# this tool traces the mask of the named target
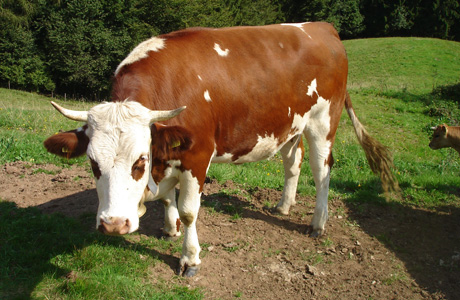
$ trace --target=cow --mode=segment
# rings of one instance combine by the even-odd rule
[[[445,124],[430,128],[434,131],[432,137],[432,138],[429,144],[429,147],[434,150],[450,147],[457,151],[460,155],[460,126],[449,126]]]
[[[165,208],[164,235],[170,237],[181,236],[180,225],[184,226],[183,250],[176,273],[186,276],[194,276],[200,268],[200,247],[196,228],[197,216],[206,175],[211,163],[228,163],[239,164],[267,159],[280,152],[284,164],[285,182],[281,199],[275,208],[278,213],[286,215],[294,203],[304,152],[303,135],[309,144],[309,160],[316,188],[316,205],[311,223],[311,237],[323,235],[328,217],[328,193],[331,168],[334,162],[332,150],[341,113],[345,106],[359,141],[364,149],[372,170],[380,176],[385,190],[397,188],[397,182],[392,173],[392,159],[389,150],[369,135],[355,114],[347,88],[348,61],[344,47],[336,30],[329,23],[304,23],[215,29],[209,28],[191,28],[151,38],[138,45],[117,67],[113,78],[111,102],[96,105],[88,111],[69,110],[53,102],[53,106],[67,118],[86,123],[81,128],[56,134],[43,142],[49,152],[70,158],[86,154],[89,159],[95,179],[99,201],[96,227],[105,234],[119,235],[133,232],[139,228],[139,216],[145,212],[144,201],[161,199]],[[175,187],[180,183],[179,200],[175,200]]]

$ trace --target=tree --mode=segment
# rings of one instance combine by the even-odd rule
[[[109,93],[110,79],[117,65],[133,46],[133,39],[139,38],[137,32],[132,26],[137,23],[131,11],[133,1],[113,0],[68,0],[53,4],[53,1],[42,0],[42,8],[39,16],[35,22],[41,46],[45,54],[46,60],[49,64],[49,69],[57,88],[58,93],[66,93],[83,96],[89,98],[98,99],[107,97]]]
[[[338,0],[329,2],[327,12],[327,16],[325,20],[334,24],[339,33],[342,38],[351,38],[359,36],[363,32],[364,28],[364,18],[361,14],[359,8],[359,0]]]
[[[49,91],[53,90],[55,86],[46,70],[46,66],[40,55],[39,51],[35,46],[35,39],[32,31],[29,25],[37,10],[36,2],[23,0],[1,1],[0,18],[0,54],[0,81],[4,83],[8,82],[12,87],[38,91]]]
[[[438,16],[439,21],[435,29],[438,37],[445,39],[453,39],[460,40],[460,3],[456,0],[436,0],[433,4],[434,15]]]

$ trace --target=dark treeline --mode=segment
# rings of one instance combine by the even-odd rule
[[[189,27],[200,26],[217,27],[247,25],[260,25],[285,22],[326,21],[333,22],[343,39],[394,36],[416,36],[460,40],[460,6],[457,0],[311,0],[307,1],[269,0],[75,0],[0,0],[0,86],[48,93],[63,94],[95,100],[107,99],[111,76],[117,65],[136,44],[149,37]]]

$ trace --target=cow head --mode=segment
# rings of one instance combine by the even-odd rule
[[[431,141],[430,140],[429,147],[434,150],[442,148],[449,147],[450,146],[449,142],[447,138],[447,131],[448,133],[447,127],[444,123],[443,125],[438,125],[437,127],[433,127],[430,129],[434,130]]]
[[[84,126],[76,130],[59,133],[47,139],[44,144],[49,152],[69,158],[87,154],[95,177],[99,204],[97,215],[97,228],[103,233],[116,235],[130,233],[138,229],[139,225],[138,208],[147,186],[155,195],[156,191],[156,185],[151,179],[149,183],[152,135],[150,127],[155,122],[164,121],[176,116],[186,108],[182,107],[171,111],[152,111],[134,101],[103,103],[95,106],[88,111],[74,111],[66,109],[52,102],[53,106],[66,117],[73,120],[85,122]]]

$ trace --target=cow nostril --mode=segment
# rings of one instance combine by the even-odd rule
[[[109,235],[123,235],[129,233],[131,225],[131,224],[130,220],[126,218],[114,217],[110,217],[109,220],[110,223],[108,223],[101,218],[100,220],[100,224],[98,228],[98,230],[104,234]]]

